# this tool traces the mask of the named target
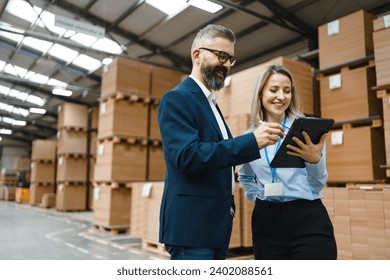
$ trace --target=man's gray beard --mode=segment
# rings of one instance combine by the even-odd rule
[[[204,66],[201,70],[202,75],[208,87],[212,89],[213,90],[217,91],[223,88],[224,86],[225,77],[221,79],[217,77],[214,73],[214,70],[216,69],[211,69],[210,67]]]

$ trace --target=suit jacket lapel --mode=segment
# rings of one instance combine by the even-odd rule
[[[218,123],[210,106],[209,102],[203,92],[200,88],[192,78],[188,78],[183,82],[188,86],[191,88],[192,92],[201,104],[201,106],[203,109],[207,119],[211,122],[213,126],[219,135],[222,140],[223,136],[221,131],[220,130]],[[230,135],[230,132],[228,132],[228,135]]]

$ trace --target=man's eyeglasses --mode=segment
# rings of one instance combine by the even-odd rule
[[[202,47],[198,48],[201,49],[203,49],[209,51],[213,53],[217,56],[218,56],[218,60],[222,63],[225,63],[228,59],[230,62],[231,67],[235,65],[236,61],[236,57],[235,56],[231,56],[225,52],[223,51],[213,49]]]

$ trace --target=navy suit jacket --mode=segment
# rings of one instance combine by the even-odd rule
[[[159,242],[172,246],[221,248],[231,235],[232,218],[230,214],[230,208],[233,204],[232,193],[232,166],[240,164],[259,158],[260,154],[254,135],[250,133],[233,139],[228,128],[228,134],[230,139],[224,140],[212,110],[206,97],[200,88],[192,78],[188,78],[163,96],[160,103],[158,113],[158,121],[162,137],[166,169],[165,185],[160,210],[160,229]]]

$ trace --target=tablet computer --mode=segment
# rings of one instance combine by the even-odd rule
[[[328,132],[332,127],[335,121],[332,119],[309,117],[299,117],[294,120],[287,134],[284,138],[277,152],[270,165],[274,168],[300,168],[305,167],[304,160],[297,156],[292,156],[287,154],[287,145],[290,144],[295,146],[297,145],[292,139],[294,136],[304,142],[304,138],[301,131],[305,131],[309,136],[311,140],[314,144],[317,144],[323,134]]]

